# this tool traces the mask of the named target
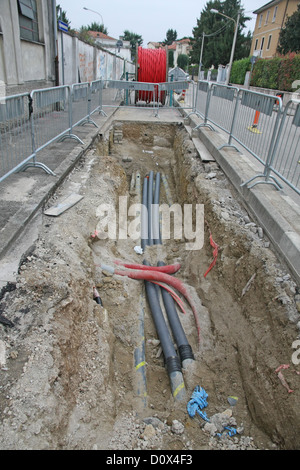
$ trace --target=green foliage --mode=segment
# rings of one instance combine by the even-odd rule
[[[130,30],[125,30],[122,37],[124,41],[129,41],[131,46],[131,59],[134,60],[135,60],[136,56],[136,50],[137,46],[141,46],[143,42],[142,36],[135,33],[128,31]]]
[[[78,39],[79,39],[87,43],[92,45],[94,44],[94,40],[89,34],[89,28],[86,26],[82,26],[78,32]]]
[[[171,45],[175,40],[176,42],[177,36],[177,31],[172,29],[168,29],[166,33],[166,38],[163,42],[163,45]]]
[[[187,67],[189,63],[189,59],[188,55],[184,54],[179,54],[177,58],[177,64],[181,69],[186,70]]]
[[[101,32],[107,35],[108,33],[108,31],[106,27],[102,24],[96,22],[92,22],[90,26],[89,24],[87,27],[88,30],[92,31]]]
[[[168,63],[169,67],[174,67],[174,51],[170,50],[168,52]]]
[[[199,19],[197,19],[197,25],[193,30],[194,41],[193,42],[193,49],[191,53],[191,63],[199,63],[202,40],[204,32],[204,42],[202,63],[205,68],[210,68],[213,64],[217,69],[220,64],[225,65],[229,62],[234,35],[235,23],[232,18],[236,21],[239,10],[241,14],[240,18],[234,57],[235,61],[241,59],[249,55],[251,46],[251,33],[248,33],[246,37],[242,32],[245,27],[246,22],[250,19],[246,16],[239,0],[227,0],[223,1],[217,0],[209,0],[202,11]],[[217,13],[211,13],[211,9],[217,10],[232,19],[229,19]]]
[[[245,77],[247,71],[250,71],[251,67],[251,63],[250,58],[246,58],[238,60],[233,62],[231,72],[230,78],[230,82],[234,84],[244,84]]]
[[[300,4],[298,4],[298,8],[296,12],[294,12],[291,16],[287,18],[284,28],[281,29],[279,37],[279,44],[277,50],[280,54],[286,54],[290,52],[300,52]]]
[[[71,22],[70,21],[67,17],[67,12],[61,8],[60,4],[59,4],[57,5],[56,6],[56,11],[57,19],[61,20],[62,21],[70,26]]]
[[[295,91],[292,86],[293,82],[300,79],[300,54],[291,53],[285,56],[277,57],[270,59],[259,59],[254,66],[251,78],[251,86],[266,88],[284,91]]]

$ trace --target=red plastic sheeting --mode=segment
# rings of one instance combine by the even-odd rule
[[[138,82],[157,83],[162,83],[166,81],[166,73],[167,61],[166,50],[161,48],[157,49],[145,49],[139,46],[138,51]],[[145,91],[139,91],[138,96],[140,101],[146,101],[147,104],[154,101],[164,103],[165,96],[165,92],[158,92],[158,85],[155,88],[155,97],[153,97],[153,92]]]

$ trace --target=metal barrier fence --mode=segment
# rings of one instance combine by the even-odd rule
[[[228,133],[230,132],[230,125],[233,120],[236,106],[236,102],[239,91],[239,89],[235,87],[223,85],[211,84],[210,87],[210,96],[209,105],[207,109],[207,120],[212,123],[216,125],[224,131]]]
[[[118,80],[106,80],[103,87],[102,108],[107,107],[119,107],[121,103],[124,106],[133,106],[147,108],[154,110],[156,116],[158,115],[160,106],[166,108],[175,106],[174,93],[180,93],[189,89],[189,82],[185,81],[181,81],[160,83],[150,83]],[[192,92],[192,96],[189,95],[186,102],[190,102],[190,104],[185,104],[187,108],[194,108],[194,97]]]
[[[228,142],[219,148],[232,147],[239,151],[234,142],[238,144],[254,156],[262,166],[263,171],[241,185],[247,185],[256,179],[260,181],[253,182],[249,189],[259,183],[273,184],[279,191],[283,187],[273,173],[300,195],[300,166],[299,135],[300,119],[299,102],[291,100],[283,110],[282,100],[280,97],[205,81],[198,81],[195,108],[188,116],[194,113],[203,119],[203,123],[198,124],[195,129],[206,126],[214,130],[213,124],[228,134]]]
[[[149,83],[120,80],[98,80],[96,81],[38,90],[34,90],[31,94],[23,94],[7,97],[0,102],[0,182],[13,173],[32,166],[41,168],[48,173],[54,174],[48,166],[36,161],[37,153],[56,140],[63,141],[69,137],[83,144],[80,138],[73,133],[74,126],[89,124],[98,127],[91,117],[96,111],[106,116],[104,109],[123,106],[151,108],[157,117],[160,107],[169,108],[175,107],[175,99],[179,94],[183,101],[180,105],[183,109],[191,109],[189,116],[194,113],[205,121],[195,127],[209,126],[212,130],[214,125],[223,130],[228,136],[228,141],[220,149],[228,146],[238,149],[233,142],[239,144],[257,159],[263,167],[263,171],[243,184],[245,185],[259,178],[251,187],[258,183],[269,183],[281,190],[281,186],[273,173],[299,194],[299,145],[300,109],[299,102],[291,100],[283,111],[281,98],[234,87],[203,81],[182,81],[159,83]]]
[[[229,140],[227,145],[231,146],[232,140],[236,141],[258,160],[261,164],[266,165],[270,159],[282,113],[282,100],[275,96],[263,94],[247,90],[240,90],[237,97],[235,111],[229,136]]]
[[[29,94],[19,94],[0,100],[0,182],[6,177],[16,171],[29,160],[33,158],[32,145],[32,140],[30,120],[31,99]]]
[[[290,100],[287,104],[285,108],[270,159],[268,162],[262,175],[256,175],[251,181],[259,177],[263,177],[262,181],[255,182],[251,187],[255,184],[268,182],[270,178],[275,180],[275,181],[279,187],[280,185],[272,174],[273,173],[300,195],[300,101],[294,100]]]
[[[71,86],[64,86],[35,90],[30,93],[7,97],[0,102],[0,182],[13,173],[19,171],[24,171],[31,166],[43,169],[46,173],[54,175],[53,171],[44,163],[37,161],[37,153],[56,141],[63,141],[69,138],[83,144],[82,140],[73,133],[73,128],[78,125],[91,124],[98,127],[91,117],[96,111],[105,115],[101,109],[102,105],[102,92],[103,82],[99,80],[94,82],[77,84]]]

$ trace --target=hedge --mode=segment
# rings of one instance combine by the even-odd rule
[[[251,78],[251,86],[259,87],[291,92],[296,90],[292,86],[293,82],[300,79],[300,54],[292,53],[287,55],[275,57],[271,59],[258,59],[254,66]]]
[[[251,67],[251,63],[250,58],[243,58],[245,59],[238,60],[233,62],[231,70],[230,78],[230,82],[234,83],[235,84],[244,84],[246,73],[248,71],[250,71]]]

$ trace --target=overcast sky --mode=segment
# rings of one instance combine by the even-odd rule
[[[166,38],[166,33],[169,28],[177,31],[177,39],[187,36],[192,36],[192,30],[197,25],[197,21],[207,2],[203,0],[57,0],[57,3],[67,12],[67,16],[71,23],[71,27],[78,30],[82,25],[86,25],[90,24],[94,21],[104,23],[109,35],[117,39],[122,35],[125,30],[141,35],[143,39],[143,47],[147,47],[147,43],[151,41],[157,42],[162,41]],[[243,0],[242,4],[248,16],[254,19],[246,24],[248,30],[254,30],[256,16],[252,12],[267,3],[269,0]],[[82,9],[86,7],[99,13],[98,14]]]

